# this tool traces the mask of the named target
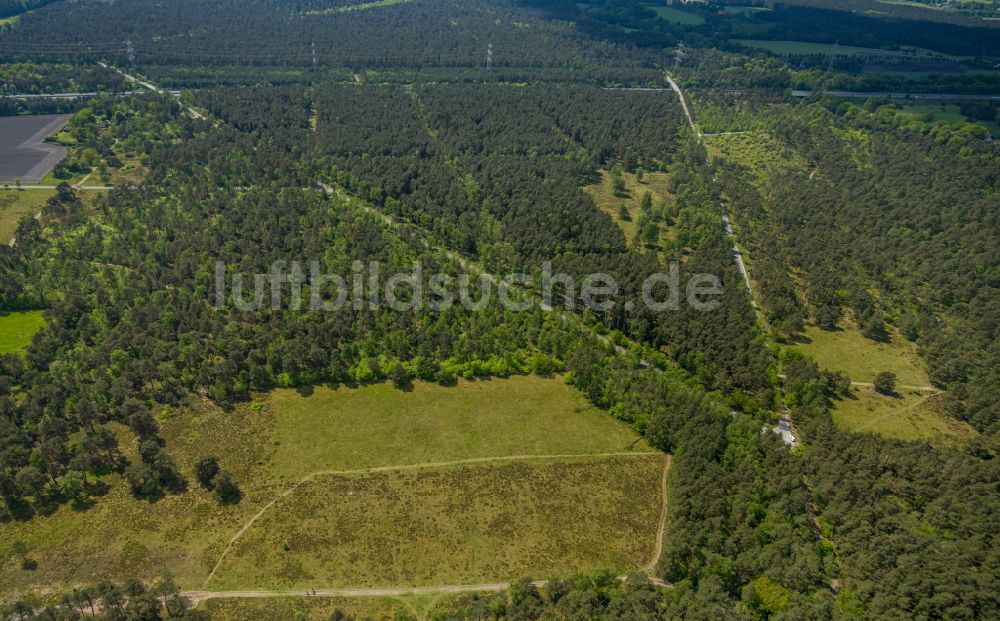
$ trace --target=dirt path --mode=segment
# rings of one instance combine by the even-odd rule
[[[349,476],[385,472],[396,472],[464,465],[539,460],[623,457],[644,457],[661,455],[657,452],[625,451],[608,453],[529,455],[520,455],[500,457],[487,457],[437,462],[428,462],[397,466],[383,466],[364,469],[318,471],[310,474],[293,485],[274,498],[244,524],[229,541],[203,584],[206,588],[215,576],[233,546],[252,525],[279,501],[291,495],[306,483],[320,476]],[[658,535],[657,542],[660,547],[662,537]],[[670,463],[668,457],[667,470]],[[659,559],[659,550],[656,555]]]
[[[192,605],[196,606],[205,600],[231,598],[249,599],[291,597],[394,597],[408,595],[431,595],[473,592],[495,592],[504,591],[509,588],[509,583],[487,583],[471,585],[450,585],[427,587],[396,587],[374,588],[299,590],[285,591],[260,590],[246,591],[197,591],[183,592],[181,595],[190,601]],[[542,586],[544,582],[538,581],[535,585]]]
[[[924,392],[938,393],[943,392],[942,390],[933,386],[896,385],[896,388],[903,390],[918,390]],[[869,382],[858,382],[852,381],[850,385],[857,387],[861,387],[874,389],[874,384]]]
[[[898,417],[902,417],[911,412],[938,394],[934,392],[921,397],[915,403],[900,409],[894,409],[869,419],[864,423],[854,428],[853,431],[865,431],[870,429],[876,424],[889,418]]]
[[[391,597],[407,595],[433,595],[472,592],[498,592],[507,590],[511,584],[504,582],[469,585],[449,585],[418,587],[351,588],[279,591],[269,590],[233,591],[192,591],[181,593],[195,606],[208,599],[225,598],[248,598],[307,597]],[[400,471],[456,465],[512,461],[601,457],[641,457],[659,454],[654,452],[617,452],[613,453],[591,454],[520,456],[493,458],[478,458],[445,462],[430,462],[412,465],[379,467],[364,470],[324,471],[311,474],[272,500],[245,524],[230,541],[204,584],[208,584],[215,575],[232,546],[253,524],[277,502],[293,493],[298,487],[317,476],[330,475],[347,475],[377,472]],[[667,482],[672,460],[668,454],[661,479],[661,490],[662,506],[653,552],[650,560],[641,570],[649,576],[652,583],[662,588],[670,585],[654,575],[662,554],[667,522],[669,496]],[[543,586],[546,581],[534,581],[535,586]]]
[[[654,551],[650,561],[643,569],[648,576],[656,583],[662,585],[662,582],[655,575],[655,570],[662,555],[664,538],[667,524],[668,504],[668,490],[667,481],[669,472],[671,465],[671,459],[668,455],[664,469],[661,482],[661,491],[662,503],[661,514],[656,537]]]
[[[676,82],[672,78],[671,76],[667,75],[666,78],[672,90],[677,94],[690,127],[692,131],[699,140],[700,143],[700,135],[693,121],[693,119],[686,100],[682,91]]]

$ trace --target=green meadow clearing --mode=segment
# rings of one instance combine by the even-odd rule
[[[870,383],[880,371],[889,371],[896,374],[900,385],[922,387],[930,383],[923,361],[918,356],[915,345],[907,341],[895,331],[890,329],[890,341],[884,344],[865,338],[854,324],[845,321],[837,331],[827,331],[814,326],[806,326],[803,340],[796,344],[795,348],[816,360],[821,368],[846,373],[852,381]]]
[[[0,354],[21,352],[32,342],[32,338],[45,323],[42,311],[1,311],[0,316]]]
[[[942,54],[930,50],[915,48],[913,52],[908,52],[823,43],[818,43],[788,40],[770,40],[734,39],[733,42],[752,48],[764,50],[779,55],[828,55],[868,57],[904,58],[916,60],[925,60],[936,58],[961,59],[966,57]]]
[[[589,404],[580,393],[559,379],[525,376],[506,379],[464,381],[456,388],[421,382],[414,383],[412,390],[402,391],[387,383],[368,386],[360,389],[317,387],[307,397],[292,389],[273,391],[266,404],[276,419],[276,448],[271,472],[281,479],[295,482],[317,471],[344,470],[523,455],[611,453],[632,450],[651,450],[642,442],[637,443],[634,432]]]
[[[65,505],[31,519],[0,524],[0,597],[65,588],[101,579],[154,578],[166,567],[184,590],[199,590],[221,558],[213,586],[237,588],[295,584],[316,588],[401,579],[432,581],[432,567],[440,566],[440,577],[480,577],[506,581],[526,572],[624,565],[641,567],[652,550],[661,501],[659,487],[667,457],[648,448],[630,430],[606,414],[593,409],[560,378],[516,377],[442,387],[417,383],[409,393],[382,384],[353,388],[316,388],[309,397],[294,391],[277,391],[260,401],[225,412],[202,400],[160,414],[161,437],[189,483],[188,491],[151,502],[134,499],[118,474],[104,476],[109,491],[84,508]],[[205,455],[215,455],[240,486],[244,497],[238,505],[222,506],[195,482],[193,464]],[[341,520],[362,520],[351,545],[332,546],[317,558],[308,541],[337,542]],[[38,569],[24,571],[18,559],[5,553],[15,540],[24,540]],[[464,560],[456,550],[478,540],[495,544]],[[122,427],[119,434],[126,457],[136,459],[133,435]],[[276,559],[274,575],[259,575],[257,553]],[[509,460],[515,456],[580,455],[593,457]],[[491,460],[434,468],[420,464],[471,460]],[[355,474],[314,476],[295,488],[305,478],[320,471],[345,471]],[[250,526],[223,558],[223,552],[241,529]],[[620,451],[630,455],[618,458],[596,456]],[[263,543],[253,554],[243,542]],[[379,536],[395,537],[388,549]],[[580,494],[597,499],[587,507]]]
[[[976,431],[967,424],[949,416],[941,410],[941,394],[916,391],[902,391],[896,396],[881,395],[866,387],[852,388],[850,396],[843,398],[835,403],[833,419],[838,426],[847,430],[877,433],[886,437],[904,440],[926,440],[938,446],[951,446],[976,436]]]
[[[947,415],[941,408],[941,394],[931,390],[920,390],[930,384],[923,360],[918,356],[915,345],[890,328],[890,341],[883,343],[865,338],[851,321],[843,321],[839,330],[827,331],[809,325],[804,332],[804,338],[794,347],[817,361],[821,368],[845,373],[854,381],[863,385],[852,387],[850,394],[834,402],[833,420],[842,429],[861,432],[877,433],[889,438],[905,440],[925,440],[940,446],[951,446],[974,437],[977,433],[972,427]],[[880,371],[890,371],[897,375],[899,385],[896,396],[877,394],[869,384]]]
[[[686,25],[700,25],[705,23],[705,19],[699,14],[669,6],[655,5],[645,5],[650,9],[654,11],[658,17],[670,22]]]
[[[9,189],[0,189],[0,243],[8,243],[14,235],[22,218],[34,216],[41,211],[48,199],[55,195],[55,190],[39,189],[27,189],[23,190]]]
[[[965,122],[972,122],[983,126],[994,135],[1000,135],[1000,123],[993,121],[973,120],[962,114],[958,105],[943,103],[937,104],[921,103],[915,104],[908,103],[900,105],[901,109],[913,118],[937,124],[943,123],[950,124]]]
[[[642,198],[646,191],[651,193],[654,207],[666,202],[672,205],[676,199],[668,189],[669,174],[660,172],[648,172],[644,174],[642,183],[638,182],[634,173],[623,172],[622,176],[626,189],[625,198],[615,196],[612,185],[610,172],[606,170],[598,170],[601,178],[599,183],[586,186],[582,189],[592,197],[599,208],[610,216],[621,229],[629,246],[635,247],[636,232],[641,211]],[[628,211],[630,218],[626,220],[620,217],[620,208],[623,204]]]
[[[759,130],[736,133],[718,133],[703,136],[703,141],[712,160],[722,158],[734,162],[746,167],[753,176],[755,185],[759,188],[764,186],[772,175],[787,172],[804,172],[807,168],[807,163],[793,150],[772,136],[770,132]]]

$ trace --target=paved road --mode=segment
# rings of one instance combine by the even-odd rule
[[[183,109],[184,105],[180,100],[181,91],[168,91],[161,89],[151,82],[143,81],[138,78],[127,73],[115,67],[99,62],[98,64],[104,68],[117,72],[129,81],[140,85],[150,91],[160,94],[171,94],[176,100]],[[188,106],[185,110],[194,118],[200,120],[205,120],[205,116]]]

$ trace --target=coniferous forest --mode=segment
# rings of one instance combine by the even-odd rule
[[[0,117],[67,114],[66,125],[51,137],[67,155],[38,186],[0,179],[0,220],[12,228],[0,247],[0,613],[4,619],[221,619],[274,615],[212,607],[212,592],[265,591],[298,600],[309,592],[211,582],[239,537],[306,481],[257,484],[226,455],[187,455],[207,407],[234,421],[266,411],[272,395],[390,385],[401,391],[535,375],[568,385],[652,452],[669,454],[663,521],[653,561],[558,575],[498,575],[502,588],[400,609],[395,618],[474,619],[996,619],[1000,614],[1000,157],[998,117],[1000,38],[991,3],[958,9],[879,3],[884,15],[839,1],[670,5],[623,0],[301,1],[20,1],[0,3]],[[201,493],[212,500],[198,518],[224,534],[179,568],[155,553],[94,562],[72,581],[43,579],[56,563],[34,531],[67,514],[85,521],[105,503],[124,502],[155,512]],[[333,311],[266,303],[245,307],[247,292],[219,292],[220,274],[286,274],[280,293],[330,299],[335,288],[308,280],[311,261],[321,272],[348,276],[375,261],[383,272],[484,276],[491,285],[515,273],[528,276],[510,295],[525,303],[516,311],[492,296],[477,307],[368,307],[374,288],[348,280],[367,302]],[[708,273],[720,284],[712,310],[650,308],[642,298],[648,275],[673,269],[682,283]],[[589,308],[561,290],[547,302],[542,265],[578,281],[603,273],[618,283],[607,308]],[[288,608],[273,618],[375,618],[337,594],[337,610]],[[42,319],[22,344],[8,347],[10,319],[35,313]],[[291,438],[278,434],[261,440],[275,452]],[[40,198],[31,212],[12,209],[28,195]],[[314,589],[384,586],[373,584],[308,584]],[[288,561],[281,579],[310,569]],[[275,544],[291,556],[298,541]]]

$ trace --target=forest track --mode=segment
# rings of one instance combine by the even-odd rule
[[[663,549],[663,541],[666,533],[669,495],[668,490],[668,476],[671,464],[671,459],[669,455],[664,468],[661,484],[661,491],[662,501],[661,514],[656,537],[654,551],[650,561],[642,570],[657,584],[663,582],[656,577],[655,570],[661,558]]]
[[[509,589],[510,583],[500,582],[470,585],[449,585],[422,587],[345,588],[341,589],[316,589],[280,591],[272,590],[228,591],[196,591],[182,592],[181,596],[188,600],[195,606],[204,601],[211,599],[249,599],[299,597],[394,597],[409,595],[432,595],[474,592],[500,592]],[[536,586],[544,585],[544,581],[535,581]]]
[[[690,127],[692,131],[700,142],[700,135],[693,121],[693,117],[688,106],[684,93],[678,85],[668,73],[666,78],[672,90],[677,94]]]

